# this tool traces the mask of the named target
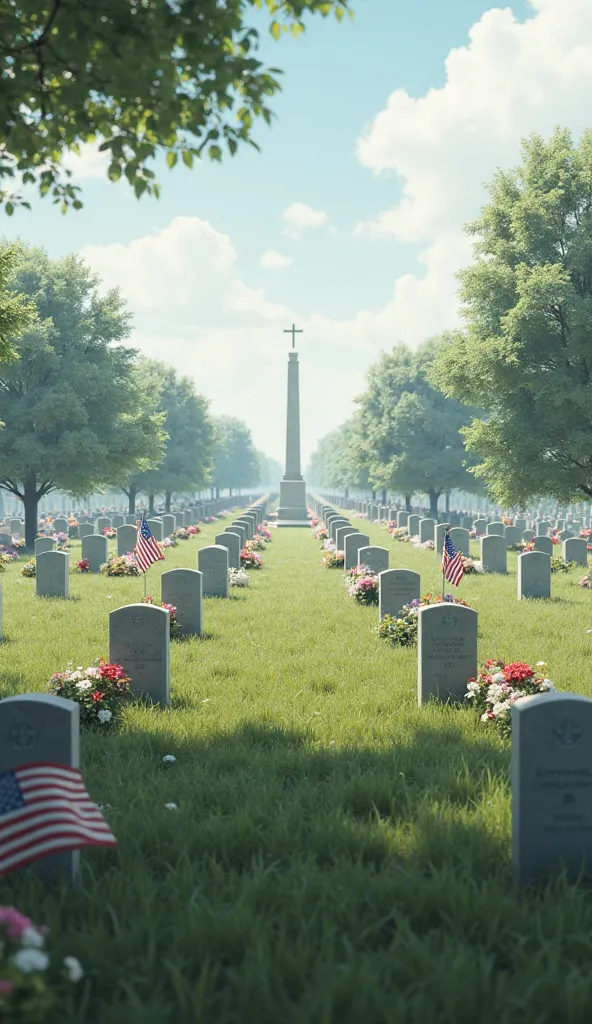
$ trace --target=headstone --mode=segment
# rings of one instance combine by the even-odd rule
[[[147,524],[153,536],[157,541],[161,542],[163,539],[163,522],[159,519],[147,519]]]
[[[228,529],[233,532],[239,534],[241,541],[241,549],[244,548],[247,537],[246,529],[244,524],[234,523]]]
[[[409,515],[407,523],[408,533],[410,537],[418,536],[419,532],[419,528],[420,516],[416,514]]]
[[[53,529],[55,533],[68,533],[68,524],[67,519],[63,518],[55,518],[53,524]]]
[[[6,547],[10,547],[12,544],[12,535],[4,533],[0,533],[0,545]]]
[[[527,529],[523,530],[521,536],[523,541],[528,543],[532,541],[536,538],[536,534],[534,530]]]
[[[507,526],[505,529],[505,534],[506,544],[508,548],[512,546],[516,545],[520,542],[521,538],[521,533],[520,529],[516,526]]]
[[[216,535],[214,544],[217,546],[225,546],[228,550],[228,562],[229,568],[240,569],[240,563],[241,542],[238,534],[224,531],[223,533]]]
[[[486,529],[486,534],[488,535],[505,536],[505,524],[500,521],[493,521],[495,522],[488,523]]]
[[[218,597],[227,598],[229,590],[228,572],[229,564],[229,558],[228,549],[220,545],[210,545],[200,549],[198,553],[198,569],[203,575],[203,597]]]
[[[475,531],[477,536],[486,534],[488,524],[486,519],[481,518],[474,520],[473,527]]]
[[[550,521],[546,520],[537,520],[535,525],[536,531],[536,536],[547,536],[548,532],[551,527]]]
[[[473,520],[472,516],[462,516],[461,519],[461,527],[470,531],[473,529]]]
[[[114,514],[111,518],[112,526],[116,529],[120,526],[125,525],[125,516],[121,514]]]
[[[435,528],[436,524],[434,519],[430,518],[424,518],[419,521],[419,538],[421,543],[435,539]]]
[[[42,553],[55,550],[56,544],[54,538],[42,537],[35,540],[34,550],[35,556],[37,556]]]
[[[550,598],[550,555],[540,551],[529,551],[518,556],[518,599],[531,598],[546,599]]]
[[[464,698],[468,679],[477,675],[477,612],[467,607],[450,603],[423,606],[418,611],[418,702],[421,707],[431,696],[443,702],[450,699],[460,701]]]
[[[358,530],[350,525],[339,526],[336,531],[335,542],[337,551],[343,551],[344,547],[345,537],[353,533],[359,532]]]
[[[16,538],[20,538],[23,530],[23,525],[20,519],[14,518],[10,520],[9,526],[10,530],[12,536]]]
[[[588,561],[587,554],[587,542],[585,538],[571,538],[564,541],[563,546],[563,558],[567,561],[575,562],[577,565],[586,566]]]
[[[505,574],[507,571],[507,542],[505,536],[494,534],[482,537],[481,542],[481,560],[484,570],[488,572]]]
[[[534,538],[534,550],[543,552],[552,557],[554,552],[554,546],[550,537],[540,535]]]
[[[192,525],[193,515],[192,510],[184,510],[183,514],[184,520],[184,526],[186,527]]]
[[[163,514],[161,517],[163,529],[163,539],[166,538],[171,537],[175,531],[176,527],[176,522],[175,517],[171,514]]]
[[[174,605],[177,609],[177,620],[182,629],[182,636],[202,635],[202,607],[203,579],[201,573],[196,570],[179,568],[167,571],[161,575],[161,602]]]
[[[99,573],[101,566],[108,561],[108,541],[107,537],[95,534],[83,538],[82,545],[82,558],[90,561],[90,573]]]
[[[98,535],[104,535],[104,530],[112,527],[112,523],[110,518],[106,517],[98,517],[95,523],[95,533]]]
[[[351,569],[359,564],[359,559],[358,555],[360,548],[366,547],[370,544],[370,540],[367,535],[360,533],[355,533],[346,536],[344,546],[344,566],[345,570]]]
[[[573,532],[570,530],[564,529],[558,532],[558,536],[561,542],[563,542],[574,537]]]
[[[110,612],[109,619],[109,663],[120,664],[131,679],[131,689],[135,696],[148,698],[154,704],[166,705],[170,704],[170,673],[169,669],[170,619],[167,611],[155,605],[139,603],[121,607]]]
[[[253,525],[251,520],[244,517],[240,517],[236,519],[234,524],[237,524],[243,526],[245,530],[246,539],[252,539],[253,535]]]
[[[132,553],[135,547],[137,538],[137,528],[129,524],[125,524],[117,529],[117,555],[121,556]]]
[[[94,524],[82,524],[79,528],[79,535],[80,539],[84,539],[86,537],[94,534]]]
[[[515,879],[518,885],[528,884],[565,869],[569,881],[575,881],[581,873],[588,878],[592,873],[592,700],[575,694],[550,692],[518,699],[512,707],[512,854]]]
[[[178,512],[174,514],[175,519],[176,529],[180,529],[184,527],[185,523],[184,522],[184,512]]]
[[[330,525],[329,532],[330,539],[334,542],[336,542],[336,531],[341,527],[351,526],[352,525],[349,520],[348,520],[343,517],[339,517],[332,520]]]
[[[455,549],[467,557],[470,555],[470,537],[469,530],[459,527],[453,527],[449,532],[450,538]]]
[[[409,513],[405,511],[398,511],[396,514],[396,522],[397,528],[402,528],[407,526],[409,518]]]
[[[69,556],[68,552],[48,551],[37,556],[35,560],[36,564],[36,594],[40,597],[54,597],[69,598]]]
[[[435,531],[435,550],[436,554],[442,556],[445,537],[447,532],[450,528],[450,523],[441,523],[436,526]]]
[[[408,569],[387,569],[379,573],[379,617],[380,621],[387,614],[396,617],[400,614],[401,608],[413,600],[420,599],[420,574]]]
[[[515,527],[522,532],[526,529],[527,522],[525,518],[515,518],[514,523]]]
[[[46,694],[36,693],[25,693],[0,700],[0,774],[33,764],[45,763],[73,768],[79,768],[79,706],[77,702]],[[80,866],[80,850],[49,854],[33,863],[34,870],[44,882],[65,881],[75,881]]]
[[[364,565],[371,569],[377,573],[383,572],[389,568],[389,553],[388,549],[380,546],[370,546],[361,547],[358,551],[359,564]]]
[[[133,525],[135,526],[139,518],[139,514],[133,513],[135,514],[127,514],[125,517],[125,524],[129,525]]]

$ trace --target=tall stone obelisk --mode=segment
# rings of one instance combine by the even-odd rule
[[[308,526],[309,521],[306,500],[306,485],[301,473],[300,456],[299,372],[298,355],[294,350],[289,352],[287,398],[286,447],[286,456],[285,473],[280,485],[280,497],[277,526]],[[293,324],[291,330],[283,332],[292,334],[292,348],[295,348],[295,334],[300,333]]]

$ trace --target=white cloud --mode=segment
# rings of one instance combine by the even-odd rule
[[[262,255],[260,259],[260,266],[266,269],[276,269],[283,268],[292,264],[293,260],[292,258],[284,255],[275,250],[266,250]]]
[[[100,152],[99,147],[101,142],[85,143],[80,146],[80,154],[78,155],[71,151],[65,154],[62,162],[63,166],[72,172],[74,182],[95,179],[105,179],[110,161],[110,155],[108,151]]]
[[[305,230],[322,226],[327,222],[327,212],[320,210],[316,210],[303,202],[294,202],[285,209],[282,214],[282,218],[286,223],[286,233],[297,237]]]
[[[402,338],[421,340],[423,327],[430,319],[439,330],[457,324],[454,272],[471,261],[471,248],[462,226],[475,217],[488,197],[484,187],[498,167],[509,168],[520,162],[520,140],[536,131],[547,138],[557,124],[571,128],[575,138],[590,124],[588,97],[592,86],[592,4],[587,0],[531,0],[532,16],[520,24],[510,9],[490,9],[470,28],[468,45],[451,50],[445,62],[446,82],[416,99],[401,88],[392,93],[384,107],[358,140],[356,154],[362,164],[377,174],[394,173],[402,183],[402,197],[395,206],[356,226],[355,233],[375,238],[391,238],[403,243],[425,243],[420,259],[427,269],[424,275],[406,274],[396,282],[391,311]]]

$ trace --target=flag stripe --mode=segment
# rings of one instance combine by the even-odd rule
[[[445,579],[454,586],[458,586],[464,575],[464,566],[462,554],[455,549],[448,531],[446,531],[444,542],[442,563],[441,567]]]
[[[139,569],[142,573],[146,572],[150,565],[159,560],[164,560],[165,556],[160,546],[151,533],[144,514],[141,521],[137,521],[137,539],[133,554]]]
[[[25,765],[13,771],[0,774],[0,875],[16,870],[47,854],[77,849],[86,845],[117,846],[117,842],[99,809],[92,801],[85,788],[80,770],[51,764]]]

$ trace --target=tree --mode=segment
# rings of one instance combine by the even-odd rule
[[[367,373],[368,389],[357,399],[361,416],[362,451],[368,468],[371,483],[385,492],[390,489],[405,495],[408,508],[413,491],[428,494],[431,515],[436,516],[440,494],[452,488],[466,488],[474,482],[467,472],[468,460],[460,431],[471,419],[475,411],[453,399],[447,398],[432,384],[430,376],[438,351],[445,343],[445,339],[431,339],[414,351],[401,343],[389,353],[383,353]]]
[[[228,489],[230,496],[233,490],[239,490],[245,487],[254,486],[259,482],[260,465],[256,450],[253,445],[250,431],[243,422],[233,417],[223,416],[214,419],[214,429],[213,465],[211,477],[212,489],[218,497],[221,490]]]
[[[196,393],[193,381],[187,377],[179,377],[173,367],[154,361],[144,360],[138,367],[146,395],[152,395],[155,410],[163,414],[163,428],[167,436],[165,455],[160,466],[130,477],[123,489],[128,498],[130,515],[135,511],[136,495],[141,492],[148,494],[150,511],[154,513],[154,496],[164,492],[166,513],[170,511],[173,492],[201,489],[208,481],[211,464],[213,441],[213,425],[208,412],[209,401],[203,396]]]
[[[158,197],[159,188],[148,162],[158,154],[165,153],[169,168],[181,157],[188,167],[206,152],[212,160],[221,160],[223,144],[232,156],[244,142],[258,148],[252,137],[253,122],[260,117],[269,124],[274,116],[266,101],[280,90],[277,68],[265,68],[256,56],[259,34],[245,22],[249,12],[266,5],[272,17],[270,30],[275,39],[289,29],[295,36],[304,29],[303,14],[319,12],[325,17],[333,11],[339,20],[348,10],[349,0],[198,0],[147,0],[141,4],[124,0],[96,0],[90,5],[77,0],[21,0],[0,5],[0,177],[37,185],[41,196],[50,193],[63,209],[80,208],[79,188],[71,185],[61,161],[68,150],[77,151],[80,144],[97,141],[110,157],[108,177],[115,181],[124,173],[139,197],[145,192]],[[7,214],[24,201],[19,191],[0,191]]]
[[[75,255],[53,262],[42,249],[20,247],[18,262],[8,283],[13,293],[27,296],[35,305],[36,319],[23,331],[19,344],[19,359],[0,366],[0,408],[6,427],[0,431],[0,487],[23,500],[25,515],[25,538],[28,549],[34,547],[39,499],[58,488],[81,497],[112,480],[124,480],[131,470],[145,468],[162,458],[162,419],[146,408],[133,370],[136,352],[118,343],[128,336],[129,316],[117,291],[111,291],[102,299],[97,292],[98,279]]]
[[[35,317],[35,308],[24,296],[13,293],[8,287],[8,282],[17,262],[19,252],[18,247],[3,245],[0,248],[0,362],[5,362],[14,359],[17,355],[14,344],[24,329],[32,323]]]
[[[547,143],[537,134],[522,142],[522,165],[510,172],[498,171],[489,187],[490,201],[468,230],[475,238],[475,263],[460,274],[466,329],[453,334],[445,357],[437,365],[437,379],[446,394],[483,405],[486,419],[473,421],[464,431],[468,448],[480,459],[473,472],[487,482],[488,491],[502,506],[525,506],[532,498],[552,495],[562,503],[592,496],[592,131],[585,131],[576,147],[568,131],[557,129]]]
[[[319,486],[334,489],[343,489],[347,493],[351,487],[365,489],[368,485],[368,475],[364,465],[361,444],[359,415],[356,413],[342,425],[322,438],[310,460],[306,475],[309,481]]]

